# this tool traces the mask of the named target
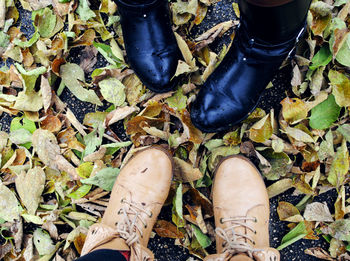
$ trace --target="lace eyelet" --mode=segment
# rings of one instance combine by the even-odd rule
[[[144,225],[144,228],[147,229],[147,225]]]
[[[256,224],[258,221],[256,217],[254,221]]]
[[[255,236],[257,233],[256,229],[254,232]]]
[[[220,224],[223,224],[223,218],[220,218],[220,222],[219,220]]]
[[[153,215],[153,214],[154,213],[150,212],[150,215],[148,215],[151,219]]]
[[[123,203],[124,203],[124,198],[122,198],[120,202]]]
[[[256,243],[257,242],[253,241],[253,245],[256,245]]]

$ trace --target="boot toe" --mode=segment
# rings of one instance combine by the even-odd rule
[[[191,118],[194,126],[204,132],[210,133],[224,131],[228,130],[248,116],[249,110],[246,106],[243,106],[237,102],[224,95],[207,93],[201,96],[201,92],[191,107]]]
[[[154,92],[158,93],[162,93],[167,92],[173,90],[177,86],[178,80],[177,78],[172,79],[175,74],[177,68],[177,64],[180,57],[177,49],[173,51],[166,52],[161,55],[150,54],[152,55],[144,55],[132,57],[130,59],[130,63],[135,72],[143,83],[145,84],[147,88]]]

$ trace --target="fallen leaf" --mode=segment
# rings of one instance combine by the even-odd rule
[[[97,186],[107,191],[112,191],[113,186],[117,177],[119,173],[119,169],[115,168],[105,168],[96,173],[96,175],[87,179],[83,179],[80,181],[84,184],[89,184]]]
[[[184,234],[175,226],[171,223],[167,221],[163,220],[158,220],[155,225],[154,228],[154,229],[158,236],[162,237],[171,238],[175,238],[173,239],[180,238],[184,238]]]
[[[349,165],[349,153],[346,145],[346,141],[344,139],[342,143],[342,144],[338,149],[334,159],[331,166],[328,176],[328,180],[333,186],[338,187],[339,187],[344,183],[346,174],[348,173]]]
[[[291,179],[281,179],[268,187],[267,189],[269,197],[270,198],[272,198],[278,195],[283,193],[289,189],[293,187],[292,186],[293,183]]]
[[[50,132],[46,130],[38,129],[33,133],[32,140],[34,150],[36,151],[41,161],[46,165],[53,169],[64,171],[66,171],[74,180],[79,178],[78,174],[72,164],[67,161],[61,154],[60,149],[57,143],[56,137]]]
[[[36,167],[32,169],[30,169],[26,174],[23,170],[21,173],[16,179],[15,184],[16,182],[16,189],[23,203],[27,209],[29,214],[34,215],[39,205],[42,193],[44,189],[46,177],[44,171],[40,167]]]
[[[350,80],[343,74],[339,72],[334,70],[330,70],[328,76],[330,80],[330,83],[333,87],[333,92],[332,92],[335,98],[336,103],[341,107],[345,107],[350,106]]]
[[[12,222],[19,219],[19,215],[20,211],[18,204],[18,202],[14,193],[7,187],[1,182],[0,183],[0,218],[4,219],[6,221]]]
[[[174,165],[175,163],[174,175],[183,182],[192,182],[198,180],[203,177],[203,175],[198,168],[195,168],[190,164],[185,161],[181,160],[180,158],[174,157]]]
[[[304,215],[305,220],[309,221],[326,222],[333,222],[334,220],[332,216],[326,203],[314,202],[313,203],[307,204],[304,213],[303,217]]]
[[[34,231],[33,235],[33,239],[35,247],[40,255],[48,255],[55,251],[55,246],[52,241],[49,234],[45,231],[39,228],[38,228]]]
[[[101,106],[102,104],[95,92],[92,90],[88,90],[83,87],[81,83],[81,82],[85,82],[85,79],[84,72],[79,65],[71,63],[66,63],[60,67],[60,76],[61,76],[64,83],[73,94],[79,99],[83,101],[90,102],[94,104],[99,105]]]
[[[109,78],[99,82],[100,89],[101,93],[105,99],[107,101],[114,104],[116,107],[121,106],[124,104],[126,97],[125,90],[124,92],[125,87],[120,81],[114,78]]]
[[[333,95],[329,95],[327,99],[328,100],[326,100],[319,104],[311,110],[310,125],[312,128],[317,129],[326,129],[330,127],[338,118],[340,113],[341,108],[338,106]]]
[[[281,221],[296,222],[298,223],[303,221],[304,220],[299,211],[295,206],[290,203],[282,201],[281,201],[278,203],[277,212]]]
[[[283,118],[288,122],[293,124],[299,121],[307,118],[308,113],[308,109],[305,103],[301,100],[297,98],[292,98],[292,99],[287,97],[281,102],[282,106],[282,110]]]

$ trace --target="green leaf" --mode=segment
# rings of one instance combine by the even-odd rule
[[[346,175],[348,172],[349,166],[349,162],[348,157],[349,159],[349,153],[347,148],[345,139],[344,139],[341,146],[338,149],[335,157],[332,163],[328,176],[328,180],[332,185],[337,187],[341,186],[344,182]]]
[[[265,169],[262,163],[259,164],[259,168],[262,170],[262,174],[269,180],[278,180],[281,176],[285,176],[288,172],[290,168],[292,162],[291,161],[287,154],[283,152],[279,153],[274,152],[271,148],[267,150],[261,152],[261,153],[264,158],[268,161],[271,167],[266,169],[266,171],[263,169]]]
[[[167,102],[170,107],[176,110],[181,110],[186,109],[187,102],[187,98],[183,93],[182,88],[179,88],[175,94],[171,97],[167,98]]]
[[[337,7],[345,4],[349,1],[347,0],[336,0],[334,4],[333,5]]]
[[[52,241],[49,234],[47,232],[40,228],[37,228],[34,232],[33,234],[34,244],[40,256],[44,255],[48,255],[55,251],[55,246]]]
[[[69,197],[75,199],[79,199],[83,197],[91,190],[92,186],[93,185],[82,185],[82,186],[78,188],[78,189],[71,193],[67,195]]]
[[[38,10],[33,12],[32,16],[38,31],[42,37],[47,38],[51,37],[56,26],[56,20],[57,18],[50,8],[46,7],[46,8]]]
[[[107,61],[113,65],[114,65],[118,66],[115,68],[119,68],[121,64],[122,61],[116,57],[113,53],[112,48],[108,45],[100,43],[94,42],[93,44],[96,49],[102,54]],[[92,77],[94,77],[101,73],[101,69],[97,69],[92,73]],[[114,67],[110,68],[113,69]],[[107,68],[109,68],[108,66]]]
[[[90,175],[93,169],[94,164],[91,162],[85,162],[78,166],[77,171],[78,175],[83,178],[88,178]]]
[[[9,43],[10,37],[10,36],[2,31],[0,31],[0,48],[2,48],[6,49],[10,42]]]
[[[311,112],[310,122],[310,126],[314,129],[326,129],[330,127],[338,118],[340,113],[341,108],[338,106],[333,95],[329,95],[327,99],[323,102],[314,107]]]
[[[112,191],[115,181],[120,171],[118,168],[105,168],[100,171],[94,176],[90,178],[81,180],[81,182],[85,184],[89,184],[97,186],[107,191]]]
[[[68,63],[66,63],[60,67],[60,74],[64,83],[68,88],[79,100],[89,102],[100,106],[103,104],[102,103],[94,91],[85,89],[81,84],[81,82],[85,82],[85,79],[84,72],[78,64]]]
[[[341,125],[337,130],[339,132],[340,132],[347,141],[350,142],[350,124],[343,124],[345,125]]]
[[[194,234],[200,245],[204,248],[206,248],[210,246],[212,242],[211,242],[210,238],[206,235],[196,226],[192,224],[191,225],[191,226],[193,230]]]
[[[179,217],[179,218],[183,220],[183,200],[182,187],[182,183],[180,183],[176,191],[176,194],[174,198],[174,203],[176,212]]]
[[[15,38],[13,42],[14,42],[14,44],[22,48],[28,48],[30,47],[39,40],[40,36],[39,32],[37,30],[32,36],[30,40],[26,41],[21,41],[20,39],[16,38]]]
[[[222,158],[225,157],[239,154],[240,150],[239,146],[222,146],[212,150],[212,153],[209,158],[208,162],[208,166],[209,170],[213,171]]]
[[[125,87],[120,81],[115,78],[109,78],[99,82],[99,84],[100,90],[102,95],[105,99],[107,101],[114,104],[116,106],[120,106],[124,104],[126,97],[125,91]]]
[[[32,133],[37,129],[35,124],[36,123],[30,120],[25,117],[15,117],[17,118],[13,118],[12,122],[11,120],[10,130],[11,132],[22,128],[27,130],[31,133]],[[22,120],[22,124],[21,122]]]
[[[290,245],[301,239],[307,235],[308,233],[304,222],[300,222],[297,226],[284,236],[282,239],[281,245],[277,248],[277,250],[281,250]]]
[[[18,221],[19,217],[19,211],[18,202],[14,193],[8,188],[0,181],[0,218],[1,218],[7,221],[12,222],[17,219]]]
[[[86,21],[92,18],[96,17],[96,15],[89,7],[90,4],[89,4],[88,0],[79,0],[79,5],[76,11],[79,15],[81,20]]]
[[[315,55],[312,60],[312,64],[309,68],[312,70],[314,70],[322,66],[326,66],[328,64],[332,61],[332,54],[327,45],[324,45]]]
[[[336,60],[341,64],[345,66],[350,67],[350,34],[347,38],[346,43],[344,43],[338,52],[337,57],[336,55]]]
[[[84,136],[84,142],[86,146],[84,152],[84,157],[94,152],[95,152],[96,148],[101,145],[102,141],[102,137],[98,137],[97,135],[97,131],[95,130]]]

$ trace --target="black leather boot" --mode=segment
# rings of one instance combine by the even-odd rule
[[[276,73],[284,60],[289,56],[293,55],[296,43],[304,32],[307,13],[311,0],[294,0],[276,7],[276,0],[239,0],[241,11],[241,23],[231,48],[221,63],[202,87],[196,99],[191,108],[191,116],[193,124],[199,129],[205,132],[216,132],[228,130],[246,118],[256,107],[263,91]],[[247,1],[266,3],[274,1],[274,5],[268,7],[249,3]]]
[[[171,80],[176,71],[178,60],[182,57],[171,27],[169,8],[167,0],[140,1],[136,0],[115,0],[121,19],[120,21],[122,28],[125,46],[128,60],[132,68],[143,83],[151,90],[158,93],[161,93],[169,91],[176,87],[176,80]]]

